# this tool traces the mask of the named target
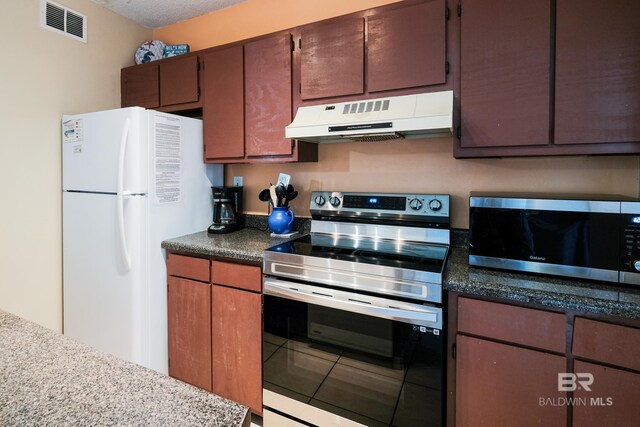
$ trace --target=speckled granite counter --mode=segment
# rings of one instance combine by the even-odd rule
[[[446,290],[494,298],[541,304],[546,306],[612,315],[635,319],[640,318],[640,289],[636,289],[603,283],[572,280],[554,277],[502,271],[470,267],[468,263],[468,250],[463,248],[451,248],[443,285]]]
[[[246,261],[261,262],[263,250],[291,239],[282,238],[274,238],[270,237],[270,232],[261,230],[254,228],[245,228],[228,234],[219,234],[217,235],[209,234],[205,231],[163,241],[161,246],[168,250],[194,254],[236,259]],[[300,235],[296,235],[290,238],[295,238]]]
[[[247,408],[159,373],[99,352],[47,329],[0,310],[0,426],[71,426],[90,425],[113,426],[249,426],[250,420]]]
[[[454,236],[454,244],[462,246],[451,249],[443,283],[444,289],[463,293],[522,302],[538,303],[552,307],[570,309],[631,318],[640,318],[640,289],[636,289],[593,282],[570,280],[554,277],[509,272],[477,268],[468,266],[468,251],[464,247],[467,241],[462,237],[465,233],[456,232]],[[252,228],[248,228],[230,234],[210,236],[205,232],[197,233],[166,241],[161,245],[167,249],[195,254],[233,258],[258,262],[262,261],[262,250],[287,240],[271,238],[268,233]]]

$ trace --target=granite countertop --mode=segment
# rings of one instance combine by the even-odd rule
[[[0,310],[0,426],[67,426],[90,425],[113,426],[250,426],[248,408],[151,370],[100,352],[40,326]]]
[[[443,286],[446,290],[494,298],[541,304],[551,307],[606,314],[634,319],[640,318],[640,289],[598,282],[574,280],[555,277],[472,267],[468,265],[468,249],[453,247],[450,252],[444,279]]]
[[[555,277],[469,267],[466,245],[465,233],[455,232],[443,281],[444,290],[508,300],[541,304],[554,308],[559,308],[606,314],[635,319],[640,317],[640,290],[606,283],[572,280]],[[206,231],[164,241],[161,246],[170,250],[203,255],[214,256],[261,262],[263,250],[288,240],[271,238],[268,232],[252,228],[246,228],[229,234],[221,235],[208,235]]]
[[[268,248],[295,238],[300,236],[297,234],[289,238],[274,238],[270,236],[270,232],[255,228],[245,228],[234,232],[226,234],[209,234],[205,231],[163,241],[161,247],[172,251],[225,258],[231,258],[244,261],[261,262],[263,251]]]

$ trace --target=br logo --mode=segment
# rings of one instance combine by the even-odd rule
[[[574,391],[580,389],[587,391],[591,391],[590,386],[594,383],[594,378],[593,374],[589,373],[558,373],[558,391]]]

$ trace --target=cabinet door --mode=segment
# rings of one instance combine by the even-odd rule
[[[460,91],[461,147],[486,147],[544,145],[549,144],[550,102],[550,20],[551,12],[549,0],[462,0],[461,19],[461,87]]]
[[[588,359],[640,372],[640,358],[638,358],[638,349],[640,349],[640,329],[578,317],[576,316],[573,331],[572,353],[577,357]]]
[[[281,35],[252,42],[245,45],[245,143],[247,156],[282,155],[292,155],[292,149],[291,140],[285,138],[285,127],[290,124],[292,119],[291,58],[291,35]]]
[[[540,398],[552,398],[557,402],[560,397],[566,398],[566,394],[558,391],[558,373],[566,372],[566,361],[564,357],[475,338],[457,335],[456,374],[456,424],[464,427],[485,426],[517,426],[521,427],[536,426],[566,426],[566,405],[540,405]]]
[[[221,50],[214,51],[204,55],[204,84],[205,88],[203,108],[203,134],[205,146],[205,159],[239,158],[244,156],[244,99],[243,64],[243,46],[235,46]]]
[[[160,79],[160,101],[162,106],[193,102],[197,102],[199,98],[198,73],[199,71],[198,56],[188,56],[186,57],[160,63],[159,67]]]
[[[557,0],[556,19],[556,69],[555,144],[572,144],[640,141],[640,26],[637,21],[640,16],[640,2],[633,0],[614,0],[610,1],[588,0]]]
[[[169,276],[168,281],[168,335],[169,357],[169,375],[173,377],[210,391],[212,390],[211,333],[211,285],[190,280]]]
[[[219,395],[233,400],[250,407],[253,412],[262,414],[262,358],[261,354],[262,338],[262,295],[236,289],[213,285],[212,296],[212,316],[213,392]]]
[[[301,99],[305,100],[359,94],[364,93],[364,18],[349,18],[333,20],[306,26],[301,31]]]
[[[589,385],[590,391],[585,390],[584,387],[578,387],[572,396],[580,403],[573,405],[573,425],[577,427],[599,427],[604,425],[615,426],[629,426],[638,425],[640,417],[640,374],[576,360],[574,364],[574,373],[593,374],[593,383]]]
[[[160,106],[159,87],[159,76],[158,65],[154,65],[129,67],[121,70],[121,106],[124,107],[138,106],[148,108],[155,108]]]
[[[398,9],[382,14],[372,16],[367,19],[367,87],[369,92],[374,92],[431,85],[445,82],[445,0],[432,0],[425,3]]]

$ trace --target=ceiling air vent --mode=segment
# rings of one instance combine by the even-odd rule
[[[68,36],[80,41],[87,42],[87,17],[79,13],[57,3],[47,0],[41,0],[41,8],[40,12],[41,18],[41,26],[51,30]]]

